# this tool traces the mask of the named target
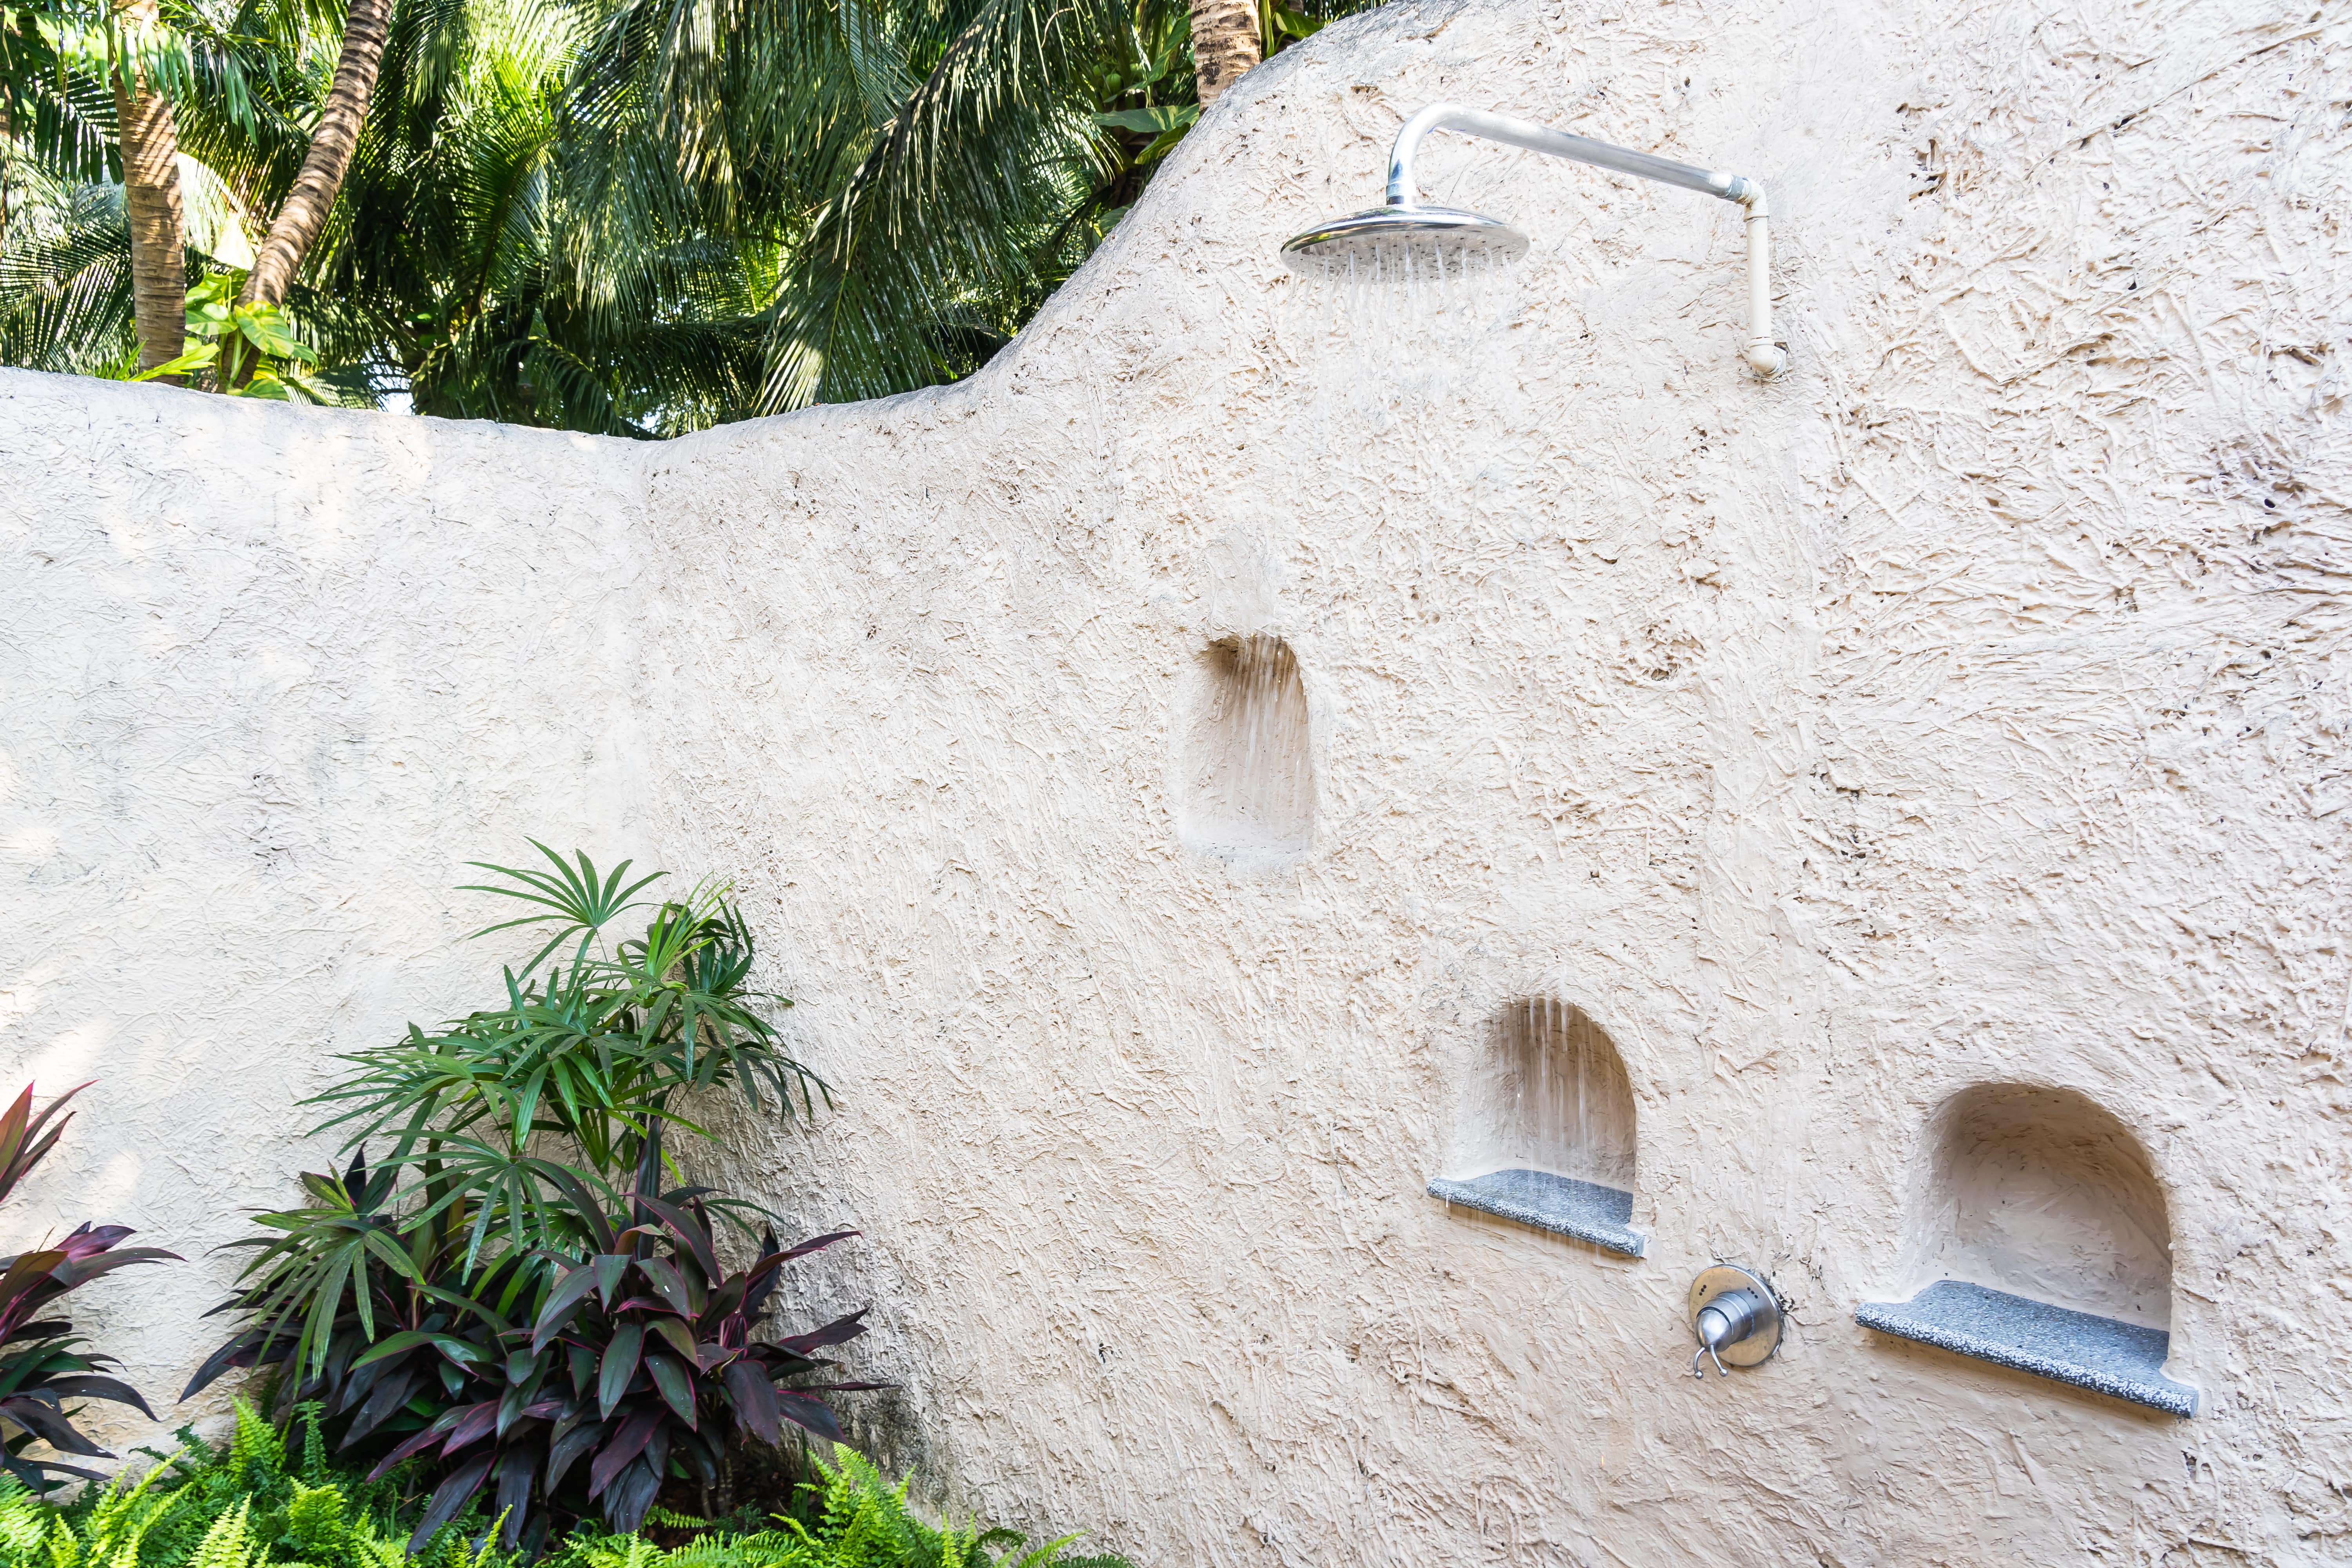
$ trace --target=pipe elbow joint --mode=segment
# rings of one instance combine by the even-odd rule
[[[1748,345],[1743,355],[1746,363],[1759,380],[1774,380],[1784,373],[1788,364],[1788,352],[1772,342],[1760,340]]]

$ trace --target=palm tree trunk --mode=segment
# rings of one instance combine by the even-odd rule
[[[125,60],[112,74],[131,241],[135,327],[140,346],[139,369],[149,370],[178,357],[184,351],[185,265],[184,213],[178,175],[176,131],[172,104]],[[134,47],[152,34],[158,21],[158,0],[116,0],[114,13],[127,46]],[[125,86],[126,71],[134,85]]]
[[[1234,80],[1262,59],[1257,7],[1254,0],[1191,0],[1190,14],[1199,102],[1204,110]]]
[[[392,0],[350,0],[341,51],[323,109],[302,165],[265,239],[240,297],[245,304],[281,305],[296,270],[321,232],[352,158],[376,84],[392,11]]]

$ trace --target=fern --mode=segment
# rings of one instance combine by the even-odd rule
[[[234,1511],[223,1514],[213,1522],[184,1568],[255,1568],[267,1553],[252,1541],[248,1528],[251,1499],[240,1502]]]
[[[331,1484],[313,1487],[296,1481],[293,1496],[287,1507],[284,1538],[290,1548],[305,1558],[324,1562],[341,1555],[352,1530],[347,1519],[348,1504],[341,1488]]]
[[[226,1446],[210,1446],[184,1431],[180,1451],[164,1457],[135,1484],[93,1485],[64,1505],[44,1500],[13,1479],[0,1477],[0,1568],[527,1568],[523,1558],[497,1551],[493,1521],[478,1512],[442,1530],[422,1552],[410,1556],[401,1500],[391,1483],[370,1483],[335,1470],[319,1441],[315,1411],[304,1409],[299,1467],[289,1467],[286,1441],[247,1405],[239,1401],[234,1432]],[[1016,1532],[950,1523],[934,1528],[908,1507],[908,1480],[892,1483],[856,1451],[838,1447],[830,1464],[816,1458],[818,1505],[813,1528],[779,1515],[778,1528],[745,1534],[713,1529],[673,1549],[635,1534],[606,1535],[587,1528],[552,1548],[539,1568],[1133,1568],[1118,1556],[1066,1556],[1072,1535],[1030,1549]],[[703,1521],[669,1512],[655,1521],[667,1529],[700,1529]]]
[[[0,1563],[13,1565],[34,1561],[51,1528],[53,1511],[13,1477],[0,1484]]]

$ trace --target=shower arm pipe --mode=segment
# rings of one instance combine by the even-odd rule
[[[1748,176],[1706,170],[1503,115],[1447,103],[1435,103],[1418,110],[1401,126],[1391,153],[1386,199],[1391,208],[1419,207],[1413,163],[1422,139],[1432,131],[1449,131],[1706,194],[1742,205],[1747,237],[1750,339],[1742,357],[1758,377],[1772,378],[1785,367],[1786,355],[1773,339],[1770,316],[1769,213],[1763,186]]]

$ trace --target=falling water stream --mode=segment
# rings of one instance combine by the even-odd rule
[[[1220,642],[1209,650],[1203,696],[1198,704],[1189,740],[1186,838],[1192,847],[1222,853],[1296,853],[1309,847],[1312,839],[1314,796],[1307,704],[1297,659],[1287,643],[1275,635],[1257,633]]]
[[[1627,1077],[1617,1052],[1604,1032],[1578,1007],[1545,996],[1517,1004],[1501,1018],[1501,1102],[1486,1112],[1501,1123],[1491,1153],[1505,1167],[1541,1170],[1628,1191],[1633,1186],[1633,1106]]]
[[[1295,261],[1290,300],[1277,326],[1291,361],[1292,428],[1330,480],[1378,482],[1367,468],[1371,453],[1383,453],[1436,495],[1470,463],[1471,427],[1492,425],[1496,409],[1474,407],[1474,384],[1492,368],[1495,332],[1516,293],[1506,264],[1484,245],[1420,237],[1364,244],[1339,255]]]

